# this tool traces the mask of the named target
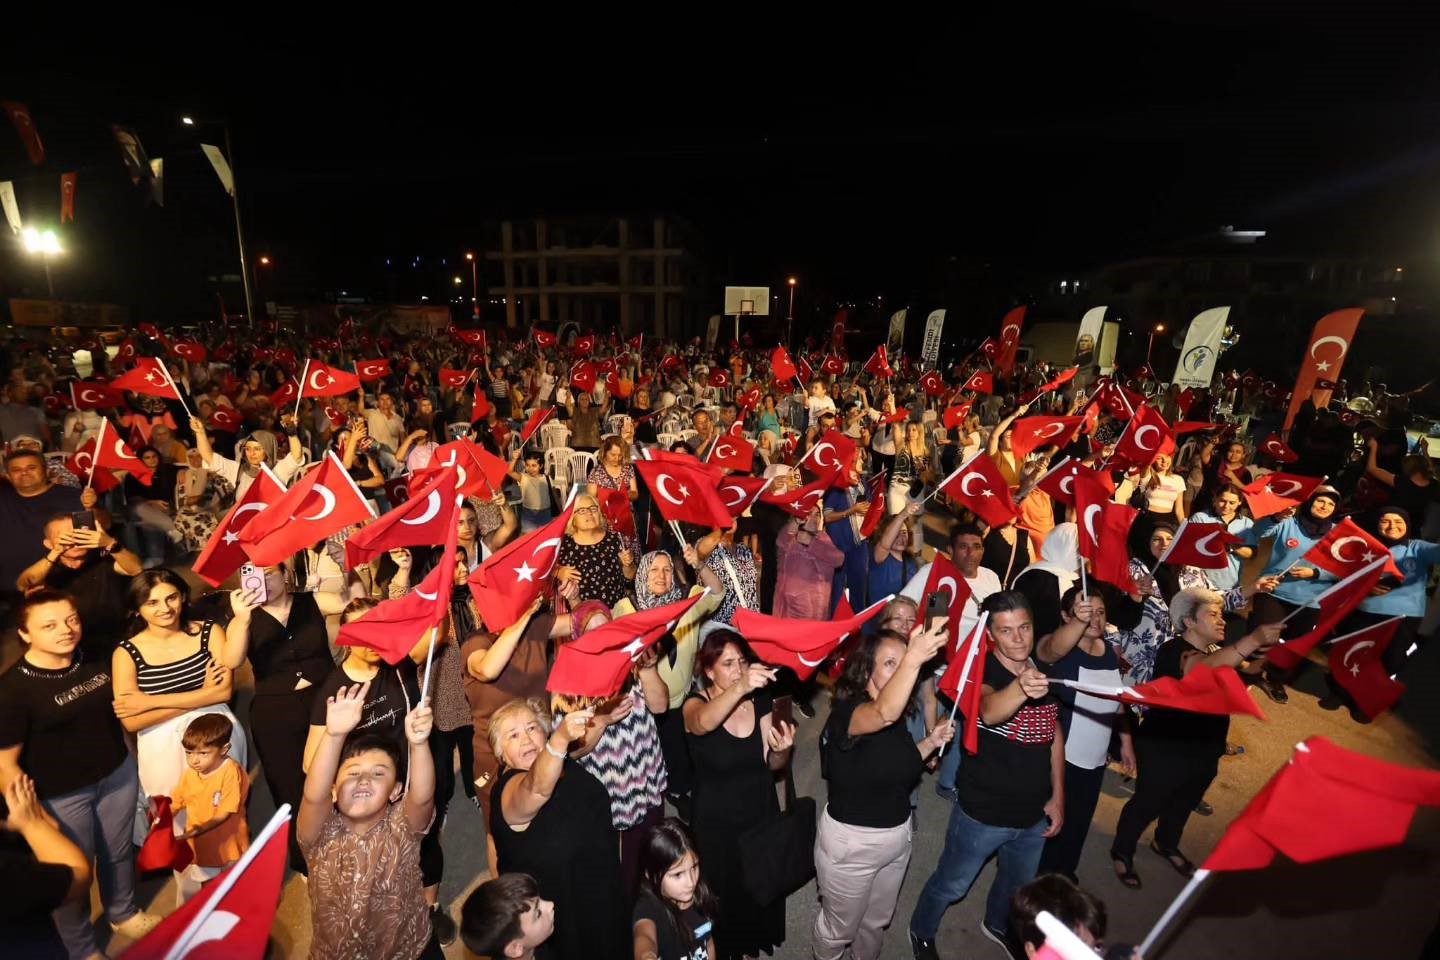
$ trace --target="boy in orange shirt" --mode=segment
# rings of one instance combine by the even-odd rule
[[[236,760],[228,756],[233,729],[232,721],[222,714],[203,714],[189,724],[182,738],[187,764],[172,798],[172,810],[187,810],[186,829],[180,836],[189,842],[195,859],[186,870],[177,873],[178,904],[182,904],[247,850],[250,842],[245,810],[249,786],[247,774]]]

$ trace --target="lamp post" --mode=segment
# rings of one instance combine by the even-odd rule
[[[49,300],[53,301],[55,297],[53,282],[50,266],[50,256],[64,253],[55,230],[46,229],[42,232],[32,227],[22,230],[22,241],[26,252],[41,255],[46,280]]]
[[[254,289],[257,297],[261,296],[261,268],[269,268],[272,264],[272,259],[267,255],[262,254],[256,260],[256,264],[254,274]]]
[[[1156,335],[1164,332],[1166,328],[1163,323],[1156,323],[1152,328],[1149,336],[1149,340],[1147,345],[1146,366],[1150,366],[1151,356],[1151,352],[1153,348],[1153,343]]]
[[[473,252],[466,252],[465,259],[470,262],[472,270],[472,317],[477,320],[480,318],[480,310],[478,298],[478,267],[476,258]]]
[[[797,278],[792,276],[787,279],[787,284],[789,288],[789,298],[787,318],[787,326],[786,345],[790,347],[791,341],[794,313],[795,295],[797,283]]]
[[[233,151],[229,126],[227,121],[198,121],[189,115],[181,117],[181,123],[192,128],[201,122],[220,126],[223,132],[225,157],[230,166],[231,182],[230,192],[234,214],[241,275],[246,308],[246,315],[251,325],[255,325],[256,319],[254,309],[251,278],[247,261],[241,213],[238,197],[238,173]]]

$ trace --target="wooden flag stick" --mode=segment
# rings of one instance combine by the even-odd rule
[[[296,420],[296,430],[299,431],[299,424],[298,417],[305,387],[310,361],[307,357],[302,371],[302,375],[298,383],[297,398],[294,416]]]
[[[963,692],[963,683],[976,682],[971,673],[974,660],[980,644],[978,635],[982,634],[988,619],[988,611],[983,611],[971,635],[977,638],[971,646],[962,669],[963,677],[956,691],[956,696],[949,715],[949,722],[953,723]],[[942,758],[947,744],[942,744],[936,759]]]

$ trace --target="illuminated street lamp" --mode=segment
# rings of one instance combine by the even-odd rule
[[[50,256],[64,254],[57,234],[51,229],[40,231],[28,226],[22,232],[22,243],[27,253],[40,255],[42,259],[47,285],[49,299],[53,300],[55,295],[50,267]]]
[[[1156,323],[1151,330],[1147,347],[1146,366],[1150,364],[1152,346],[1156,335],[1164,332],[1166,328],[1164,323]]]
[[[791,332],[793,324],[795,296],[796,288],[798,282],[797,278],[792,276],[787,279],[787,284],[789,288],[789,302],[787,318],[787,326],[786,345],[789,346],[791,339]]]
[[[480,316],[480,311],[478,297],[478,269],[477,260],[473,252],[465,252],[465,259],[470,262],[472,269],[472,317],[478,320]]]

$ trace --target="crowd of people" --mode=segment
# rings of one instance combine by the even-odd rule
[[[1108,766],[1136,780],[1111,844],[1114,896],[1144,883],[1135,848],[1152,822],[1154,862],[1190,876],[1183,833],[1228,753],[1228,718],[1100,700],[1055,681],[1120,686],[1232,667],[1279,705],[1294,674],[1265,654],[1317,622],[1320,594],[1337,579],[1305,558],[1347,516],[1388,549],[1396,564],[1334,634],[1401,617],[1384,669],[1397,675],[1420,636],[1440,547],[1426,540],[1440,488],[1427,452],[1407,437],[1408,399],[1383,392],[1358,416],[1344,388],[1303,404],[1278,461],[1286,398],[1247,375],[1183,394],[1148,377],[997,363],[983,350],[931,379],[907,362],[852,363],[832,351],[781,352],[722,345],[536,337],[488,343],[479,330],[419,334],[346,325],[338,340],[210,329],[175,340],[151,327],[73,371],[42,343],[10,341],[0,424],[7,482],[0,486],[0,597],[12,627],[0,676],[0,788],[8,808],[0,851],[5,956],[101,958],[90,902],[93,877],[113,936],[133,942],[160,921],[136,901],[137,850],[161,825],[190,850],[174,879],[181,904],[243,855],[260,824],[246,815],[253,771],[294,816],[288,867],[308,879],[312,958],[434,958],[458,937],[475,956],[729,960],[772,952],[783,943],[794,862],[774,836],[814,836],[799,869],[820,897],[809,949],[817,960],[897,956],[896,903],[911,866],[928,874],[904,929],[916,958],[937,958],[940,921],[996,856],[982,930],[1013,956],[1034,954],[1039,910],[1051,911],[1097,949],[1104,943],[1105,909],[1076,874]],[[438,637],[420,634],[398,665],[365,646],[334,646],[334,629],[411,593],[441,560],[443,548],[415,545],[352,564],[345,546],[358,524],[212,591],[185,574],[255,482],[291,484],[333,453],[378,517],[403,503],[409,485],[456,438],[477,444],[509,465],[504,483],[457,510],[455,588]],[[610,696],[575,695],[549,682],[558,651],[613,620],[694,599]],[[714,474],[760,477],[760,493],[725,527],[675,524],[635,464],[659,453],[688,458]],[[489,556],[565,514],[569,519],[540,597],[512,623],[489,623],[469,586]],[[885,606],[812,674],[752,650],[745,610],[803,625],[882,601]],[[1108,578],[1084,542],[1087,520],[1046,481],[1060,468],[1084,470],[1136,514]],[[489,874],[454,918],[440,900],[444,829],[457,786],[480,812]],[[951,815],[938,863],[910,864],[919,787],[929,774]],[[1184,523],[1216,523],[1235,536],[1219,568],[1162,562]],[[953,637],[967,637],[983,617],[987,639],[970,681],[981,684],[972,717],[943,684]],[[1141,463],[1118,456],[1140,407],[1198,424]],[[285,392],[307,357],[341,370],[384,369],[352,394],[316,398]],[[137,357],[167,361],[176,398],[96,393]],[[1305,499],[1254,517],[1245,488],[1275,471],[1318,479]],[[796,750],[818,750],[828,788],[810,825],[789,773]],[[982,460],[1006,485],[999,517],[953,478]],[[97,468],[96,438],[122,443],[144,469]],[[953,608],[931,608],[940,564],[957,569]],[[1319,706],[1372,719],[1336,681]],[[1024,430],[1040,417],[1070,418],[1040,446]],[[824,712],[820,742],[796,740],[796,720]],[[979,731],[973,751],[956,733],[967,722]]]

